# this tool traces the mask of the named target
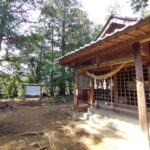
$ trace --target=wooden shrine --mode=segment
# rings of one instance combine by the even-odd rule
[[[148,125],[147,112],[150,107],[150,17],[141,20],[111,16],[108,20],[100,34],[96,39],[89,44],[66,55],[60,58],[59,61],[61,65],[70,67],[75,70],[75,86],[74,105],[74,109],[78,110],[79,103],[82,101],[90,103],[91,105],[102,107],[108,109],[116,109],[123,110],[127,112],[129,111],[138,110],[139,117],[139,121],[143,134],[148,142]],[[81,81],[83,77],[87,80]],[[84,82],[86,85],[82,86]]]

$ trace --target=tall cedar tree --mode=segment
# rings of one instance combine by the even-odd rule
[[[42,11],[43,16],[45,16],[45,23],[47,23],[51,22],[51,26],[53,26],[54,31],[55,35],[54,40],[55,38],[55,48],[59,50],[60,51],[60,55],[63,56],[68,52],[75,49],[76,48],[78,48],[91,41],[91,34],[90,36],[91,28],[91,23],[87,18],[87,14],[82,10],[81,9],[79,4],[78,1],[74,0],[49,0],[44,3],[44,7]],[[68,76],[66,72],[69,71],[71,75],[73,73],[72,72],[65,68],[61,67],[60,71],[59,86],[59,94],[61,95],[65,95],[66,91],[66,82],[69,81],[71,87],[72,82],[70,76]]]

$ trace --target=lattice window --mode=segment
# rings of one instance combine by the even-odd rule
[[[145,88],[145,92],[147,107],[149,107],[150,109],[150,70],[148,70],[148,67],[144,67],[144,78]]]
[[[94,98],[96,101],[100,101],[98,102],[102,104],[106,104],[108,105],[114,102],[114,93],[112,88],[113,84],[112,86],[112,81],[109,77],[109,79],[103,80],[99,81],[101,80],[94,80]],[[101,71],[95,72],[96,75],[103,75],[109,73],[109,70],[105,70]]]
[[[135,69],[134,67],[129,67],[131,68],[126,68],[121,70],[117,75],[118,85],[118,103],[121,104],[132,105],[137,106],[137,99],[136,84]]]
[[[137,106],[137,97],[136,82],[135,67],[130,67],[123,69],[117,74],[118,84],[118,103],[120,104],[124,104],[128,105]],[[148,67],[144,66],[143,69],[144,76],[145,92],[147,107],[150,107],[150,88],[148,78]]]
[[[123,104],[133,106],[137,106],[137,97],[136,82],[135,67],[129,67],[123,69],[118,73],[117,73],[118,91],[118,104]],[[114,98],[114,91],[113,86],[111,81],[113,81],[110,79],[109,79],[101,81],[95,80],[94,85],[94,99],[98,101],[103,104],[112,103],[115,101]],[[145,91],[147,107],[150,107],[150,70],[148,76],[148,67],[144,66],[143,69],[144,77]],[[108,69],[94,73],[97,75],[103,75],[109,73]]]

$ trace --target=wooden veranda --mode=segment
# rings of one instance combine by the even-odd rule
[[[78,110],[79,103],[81,99],[85,99],[93,106],[104,106],[104,108],[117,108],[121,110],[123,106],[128,112],[128,109],[134,109],[138,108],[139,119],[139,123],[143,134],[148,144],[149,142],[149,136],[148,125],[147,112],[150,107],[150,17],[148,17],[139,21],[132,19],[127,18],[123,18],[111,17],[104,27],[99,37],[94,41],[87,45],[68,54],[64,56],[59,59],[60,64],[73,68],[75,71],[75,86],[74,105],[74,109]],[[121,20],[121,22],[117,22],[116,20]],[[124,24],[122,22],[129,22],[126,24]]]

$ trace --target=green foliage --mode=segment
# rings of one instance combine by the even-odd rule
[[[148,1],[150,0],[132,0],[131,3],[131,5],[134,11],[137,12],[141,10],[142,10],[148,6]]]
[[[150,16],[150,11],[146,10],[144,12],[143,10],[142,16],[145,17]]]
[[[40,2],[40,0],[35,1],[33,0],[15,0],[11,1],[5,0],[1,0],[0,3],[0,51],[2,48],[2,44],[6,44],[7,47],[9,47],[9,44],[17,41],[18,39],[18,28],[20,28],[26,23],[32,22],[29,18],[29,13],[27,13],[31,10],[35,10],[35,8]]]
[[[72,95],[66,96],[58,96],[60,95],[56,96],[50,99],[50,103],[56,104],[57,103],[61,103],[64,102],[62,103],[69,102],[73,101],[73,96]]]
[[[1,1],[0,4],[0,45],[5,45],[5,52],[4,56],[0,58],[0,63],[5,69],[0,75],[0,81],[2,84],[1,88],[2,94],[8,97],[14,97],[22,95],[22,83],[43,83],[46,85],[46,89],[47,93],[54,97],[57,95],[71,95],[73,90],[73,84],[74,80],[73,71],[69,68],[65,68],[59,65],[58,58],[73,50],[82,46],[87,43],[96,38],[100,30],[101,26],[99,25],[93,26],[93,24],[88,18],[86,12],[82,10],[77,0],[47,0],[39,4],[40,0],[36,1],[30,0],[14,0],[9,2],[5,1]],[[37,5],[41,4],[39,8],[41,13],[38,23],[32,26],[32,30],[28,34],[19,32],[18,28],[19,29],[27,22],[31,22],[29,19],[28,10],[34,10]]]
[[[2,94],[9,98],[17,97],[18,93],[18,88],[20,84],[20,80],[18,76],[7,76],[9,75],[5,76],[5,78],[2,85],[1,90],[2,93],[0,94]]]
[[[62,0],[60,1],[56,0],[52,0],[50,1],[49,1],[44,4],[44,8],[42,10],[42,15],[44,19],[42,19],[47,26],[47,28],[50,22],[51,22],[50,26],[54,28],[53,29],[57,37],[57,40],[55,40],[55,45],[56,47],[57,45],[61,52],[61,55],[63,55],[75,49],[75,48],[79,48],[79,47],[84,45],[85,43],[89,43],[91,39],[91,33],[90,35],[91,30],[91,26],[92,24],[87,17],[87,14],[82,10],[81,10],[79,5],[77,1],[75,0]],[[76,39],[81,39],[79,40]]]
[[[99,24],[95,24],[92,29],[91,36],[92,34],[93,40],[97,39],[100,33],[100,31],[101,31],[103,26]]]
[[[51,43],[52,48],[53,46],[53,50],[58,49],[60,53],[59,54],[63,56],[64,55],[69,52],[84,45],[84,44],[89,43],[92,39],[93,38],[91,34],[92,30],[91,25],[92,27],[92,24],[87,17],[87,13],[82,10],[81,9],[79,3],[75,0],[60,0],[62,1],[56,0],[49,0],[51,1],[46,1],[42,10],[41,19],[44,23],[45,24],[45,28],[47,28],[46,35],[47,35],[46,37]],[[68,93],[72,94],[71,93],[73,79],[72,77],[72,73],[69,69],[65,69],[61,67],[56,65],[54,68],[54,71],[56,68],[57,72],[57,76],[55,84],[56,87],[59,87],[59,95],[64,95]],[[50,75],[54,81],[55,79],[54,74]],[[48,35],[47,33],[52,33],[54,33],[52,37],[51,34]]]

